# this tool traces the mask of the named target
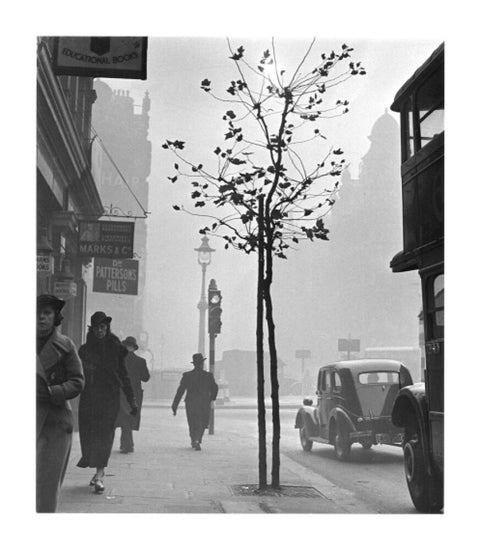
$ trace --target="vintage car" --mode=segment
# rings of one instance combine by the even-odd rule
[[[398,361],[382,359],[362,359],[337,362],[320,368],[317,385],[317,402],[315,406],[312,399],[304,399],[303,405],[297,412],[295,426],[299,431],[302,448],[306,451],[310,451],[314,442],[333,444],[338,460],[348,460],[352,443],[359,443],[366,449],[370,449],[373,445],[384,444],[401,446],[403,441],[403,429],[394,426],[391,419],[392,406],[400,388],[413,382],[408,369]]]

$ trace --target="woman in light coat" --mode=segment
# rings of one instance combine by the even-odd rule
[[[37,365],[36,369],[37,389],[36,393],[37,409],[36,472],[36,483],[37,491],[36,502],[37,512],[55,512],[57,507],[59,491],[64,478],[71,447],[73,424],[72,410],[68,401],[80,393],[84,385],[82,366],[74,344],[69,338],[61,334],[58,329],[62,319],[61,310],[66,303],[52,295],[42,295],[37,298]]]

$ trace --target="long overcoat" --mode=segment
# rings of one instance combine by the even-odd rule
[[[127,372],[130,379],[135,398],[138,408],[138,412],[136,416],[130,415],[130,407],[124,393],[121,391],[120,400],[120,407],[116,422],[116,427],[122,427],[129,428],[133,430],[139,430],[140,424],[141,409],[143,400],[143,395],[142,382],[147,382],[150,378],[150,374],[145,359],[138,356],[133,352],[129,352],[125,359]]]
[[[73,420],[71,407],[68,400],[77,396],[82,390],[84,386],[84,377],[81,363],[74,344],[69,338],[61,334],[55,328],[51,335],[37,355],[36,379],[37,383],[36,447],[37,507],[37,512],[55,512],[57,504],[59,490],[63,481],[70,453],[73,427]]]
[[[216,399],[218,391],[218,387],[211,372],[202,369],[194,368],[193,370],[183,373],[180,383],[173,401],[172,407],[176,409],[184,393],[186,392],[185,403],[187,417],[192,418],[196,418],[202,427],[206,428],[209,422],[211,402]]]
[[[85,388],[81,395],[79,405],[79,431],[82,456],[77,466],[82,467],[102,468],[107,466],[113,443],[115,431],[115,423],[118,413],[120,402],[120,389],[122,389],[131,407],[136,405],[132,387],[125,367],[125,357],[128,352],[115,335],[109,334],[101,339],[96,339],[93,334],[89,333],[86,343],[79,348],[79,355],[82,360],[86,381]]]

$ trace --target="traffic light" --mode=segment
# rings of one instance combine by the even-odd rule
[[[208,330],[209,334],[219,334],[221,331],[222,322],[221,321],[221,315],[222,311],[221,306],[222,296],[220,291],[215,289],[209,289],[208,294]]]

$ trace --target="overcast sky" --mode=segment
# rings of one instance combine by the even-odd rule
[[[200,89],[200,83],[205,77],[212,81],[212,90],[224,97],[229,97],[223,91],[237,75],[228,48],[226,38],[205,38],[195,37],[173,38],[149,37],[146,81],[109,79],[104,80],[114,89],[128,90],[140,109],[145,90],[149,92],[151,102],[149,138],[152,143],[152,167],[149,179],[149,207],[147,255],[147,301],[145,327],[151,336],[151,345],[158,362],[161,354],[164,368],[184,368],[196,348],[198,339],[198,311],[196,306],[200,296],[201,272],[193,249],[201,244],[198,229],[204,225],[200,219],[173,211],[172,204],[189,205],[190,186],[184,179],[172,184],[166,177],[174,175],[173,164],[176,160],[170,152],[160,148],[165,139],[179,139],[187,142],[185,156],[194,162],[206,164],[213,158],[212,150],[223,141],[226,126],[221,117],[229,105],[216,101]],[[344,116],[325,123],[322,129],[327,135],[329,144],[343,149],[353,177],[357,175],[359,162],[370,146],[368,137],[374,123],[389,108],[398,89],[428,57],[439,44],[438,40],[363,40],[341,36],[337,39],[318,40],[305,64],[305,69],[312,67],[321,53],[339,49],[344,42],[355,49],[351,56],[364,64],[368,75],[352,79],[336,91],[337,96],[350,100],[350,112]],[[226,251],[219,240],[211,239],[211,245],[216,249],[207,272],[207,285],[210,278],[215,278],[223,294],[224,321],[222,334],[217,338],[217,358],[226,349],[255,349],[255,296],[256,274],[255,257],[231,250]],[[296,67],[306,53],[311,39],[293,39],[281,38],[275,40],[279,66],[289,72]],[[234,49],[241,45],[245,46],[245,55],[256,63],[264,50],[271,47],[271,38],[237,38],[230,39]],[[293,350],[282,349],[280,342],[280,349],[287,361],[293,357]],[[239,303],[245,313],[241,324],[238,319]],[[296,347],[311,347],[312,342],[298,342]],[[293,251],[287,262],[299,261]],[[160,351],[160,339],[163,334],[164,350]],[[322,246],[318,241],[305,246]],[[278,315],[287,315],[285,311],[277,310]],[[282,334],[280,325],[279,338],[281,343]]]

